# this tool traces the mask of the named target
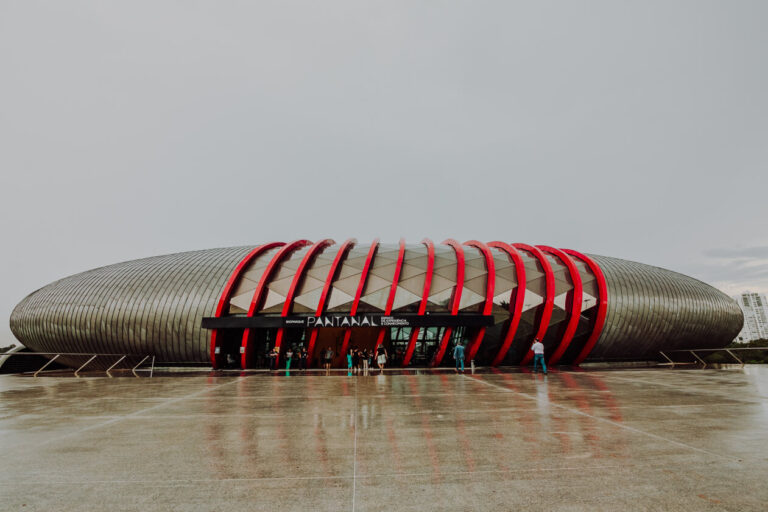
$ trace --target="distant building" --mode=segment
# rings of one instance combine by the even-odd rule
[[[768,339],[768,302],[765,295],[747,291],[738,296],[734,297],[744,314],[744,321],[743,328],[734,341],[741,343],[746,343],[760,339]]]

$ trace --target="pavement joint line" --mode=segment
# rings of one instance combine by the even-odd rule
[[[98,484],[158,484],[162,485],[192,483],[219,482],[247,482],[270,481],[296,481],[319,480],[346,480],[378,478],[434,476],[434,471],[428,472],[378,473],[361,474],[356,476],[352,475],[290,477],[228,478],[185,479],[151,480],[105,480],[67,481],[53,482],[46,479],[45,485],[75,485]],[[498,474],[502,473],[517,474],[544,473],[548,472],[623,469],[636,467],[636,464],[621,464],[619,465],[611,465],[538,468],[477,470],[473,471],[441,471],[440,476],[455,476],[481,474]],[[39,481],[24,480],[19,482],[0,482],[0,486],[40,485]],[[667,469],[665,465],[657,469]]]
[[[353,453],[353,478],[352,501],[352,512],[355,512],[356,500],[356,492],[357,470],[357,452],[358,430],[357,426],[358,418],[358,389],[357,382],[355,382],[354,408],[353,423],[354,432]]]
[[[457,396],[463,396],[473,398],[477,395],[470,393],[459,393],[455,394],[449,393],[428,393],[424,394],[398,394],[398,397],[412,397],[416,396],[420,397]],[[321,395],[310,396],[302,395],[289,395],[285,396],[281,396],[279,400],[291,399],[312,400],[327,401],[329,397]],[[234,396],[222,395],[228,399],[245,399],[257,401],[265,401],[276,400],[273,398],[260,395],[242,395]],[[387,398],[392,395],[386,394],[371,394],[370,397],[375,398]],[[355,398],[352,396],[338,395],[331,398]],[[203,398],[194,397],[189,400],[203,400]],[[125,400],[122,398],[114,398],[117,400]],[[146,399],[140,397],[141,400]]]
[[[741,403],[752,403],[759,402],[763,400],[768,400],[768,398],[761,395],[753,395],[752,397],[742,398],[737,397],[724,391],[722,392],[718,391],[702,390],[697,389],[694,393],[706,394],[723,397],[724,396],[728,397],[734,401]],[[691,392],[686,386],[649,381],[643,379],[622,377],[612,375],[611,378],[629,382],[636,382],[651,385],[666,387],[684,391]]]
[[[549,401],[552,406],[557,407],[575,414],[591,418],[597,421],[610,424],[617,427],[639,434],[702,453],[724,459],[742,463],[743,459],[710,451],[645,431],[611,420],[592,415],[584,412],[555,402]],[[520,392],[480,379],[475,376],[471,376],[464,374],[465,377],[483,384],[505,390],[510,393],[518,395],[527,399],[537,401],[537,397]]]
[[[72,418],[101,419],[108,419],[123,418],[128,420],[167,419],[171,418],[186,419],[202,418],[214,416],[224,418],[245,418],[257,416],[264,419],[289,417],[314,416],[319,412],[329,417],[347,416],[348,412],[329,412],[318,409],[305,412],[299,412],[279,414],[264,414],[258,411],[251,413],[231,413],[209,412],[178,414],[160,414],[125,417],[119,414],[105,415],[85,415],[57,414],[56,417],[60,419]],[[656,405],[652,404],[633,406],[626,406],[618,405],[613,407],[626,411],[638,409],[644,410],[653,409],[705,408],[718,407],[740,407],[744,402],[716,402],[704,404],[688,404]],[[480,414],[488,411],[473,409],[433,409],[415,412],[398,412],[395,416],[409,416],[425,414],[438,415],[459,412],[465,414]],[[51,413],[29,413],[18,417],[10,416],[0,417],[0,423],[5,420],[16,420],[20,419],[33,420],[42,417],[49,417]],[[496,408],[493,412],[520,412],[520,407],[511,407],[509,408]],[[755,404],[760,402],[746,402]],[[385,413],[382,417],[388,417]]]
[[[123,420],[137,416],[151,410],[187,399],[189,397],[200,395],[213,390],[239,382],[248,376],[243,376],[239,378],[210,388],[206,388],[184,396],[162,402],[150,407],[142,409],[123,415],[114,418],[103,422],[78,429],[78,430],[47,439],[38,443],[38,446],[43,446],[93,430],[114,424]]]

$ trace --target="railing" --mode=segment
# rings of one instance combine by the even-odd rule
[[[696,364],[697,366],[700,362],[705,368],[708,363],[701,358],[698,353],[708,352],[712,353],[717,352],[726,352],[739,364],[743,367],[745,363],[732,352],[737,351],[748,351],[753,350],[764,351],[768,351],[768,347],[744,347],[742,348],[731,347],[727,348],[703,349],[686,349],[666,351],[660,351],[660,353],[669,363],[661,363],[664,365],[668,365],[674,368],[676,366]],[[678,353],[682,353],[690,353],[696,360],[696,362],[675,362],[666,354]]]
[[[115,362],[108,367],[105,372],[108,377],[114,377],[110,372],[120,364],[129,360],[142,357],[141,355],[127,354],[103,354],[81,353],[67,353],[23,352],[19,351],[0,354],[0,367],[12,357],[19,356],[43,356],[41,357],[53,356],[31,375],[36,377],[60,357],[89,357],[86,361],[74,371],[74,376],[80,378],[80,372],[98,358],[119,358]],[[138,372],[149,372],[149,378],[153,377],[155,361],[155,356],[146,355],[135,365],[130,365],[123,369],[130,369],[131,373],[138,378],[139,376]],[[151,364],[149,368],[140,368],[141,367],[151,356]]]

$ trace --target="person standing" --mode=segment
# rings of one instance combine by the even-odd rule
[[[288,348],[287,352],[286,353],[286,370],[290,370],[291,365],[294,354],[294,352],[292,348]]]
[[[278,369],[279,354],[279,350],[275,346],[270,353],[269,357],[270,369],[274,371]]]
[[[353,367],[353,354],[354,350],[353,349],[349,349],[347,356],[348,372],[351,372]]]
[[[329,345],[324,352],[323,360],[325,369],[330,370],[332,362],[334,356],[334,352]]]
[[[464,373],[464,368],[465,350],[463,344],[460,340],[456,345],[453,352],[453,356],[455,360],[455,368],[457,373]]]
[[[307,349],[302,347],[300,351],[299,359],[299,363],[300,369],[301,370],[303,371],[307,369],[308,365],[308,354]]]
[[[542,367],[544,374],[547,374],[547,370],[545,362],[544,353],[544,346],[542,342],[536,337],[530,349],[534,352],[534,361],[533,368],[534,374],[537,370],[537,366],[539,362]]]
[[[382,373],[385,365],[387,361],[387,352],[383,345],[379,345],[377,349],[377,363],[381,373]]]
[[[367,374],[369,367],[369,361],[370,355],[369,357],[368,349],[364,349],[361,355],[363,366],[363,371]]]

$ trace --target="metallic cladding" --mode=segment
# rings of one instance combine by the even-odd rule
[[[606,321],[601,335],[587,360],[603,360],[656,358],[657,351],[691,348],[716,348],[726,346],[739,331],[743,322],[743,316],[736,302],[726,295],[707,284],[676,272],[635,262],[602,256],[590,255],[604,272],[608,291],[608,307]]]
[[[210,361],[210,331],[201,328],[201,318],[214,316],[222,290],[239,262],[251,251],[252,247],[235,247],[186,252],[130,261],[91,270],[56,281],[32,293],[19,303],[11,315],[11,328],[16,337],[30,349],[42,352],[62,352],[155,355],[159,360],[202,363]],[[656,359],[659,349],[714,348],[727,345],[741,329],[744,317],[735,301],[707,284],[675,272],[626,260],[590,255],[604,273],[607,287],[607,313],[603,330],[586,361]],[[498,326],[486,332],[478,364],[489,364],[498,353],[507,332]],[[356,280],[363,270],[346,267],[348,258],[342,258],[333,285],[343,278]],[[580,335],[561,362],[568,363],[579,353],[588,335]],[[520,356],[505,361],[516,362],[526,353],[530,339],[514,339],[512,350]],[[428,311],[450,313],[451,303],[430,301]],[[433,290],[435,300],[445,300],[444,293]],[[423,245],[406,245],[407,252]],[[497,321],[501,324],[510,319],[501,315]],[[597,315],[592,313],[588,333]],[[579,273],[592,272],[582,265]],[[454,274],[443,272],[455,282]],[[422,258],[425,272],[427,258]],[[543,277],[534,275],[529,280]]]
[[[222,289],[234,266],[250,251],[251,247],[236,247],[179,253],[124,262],[84,272],[52,283],[29,295],[13,310],[10,323],[14,335],[30,349],[43,352],[152,354],[165,361],[207,362],[210,332],[201,328],[201,318],[213,315]]]

